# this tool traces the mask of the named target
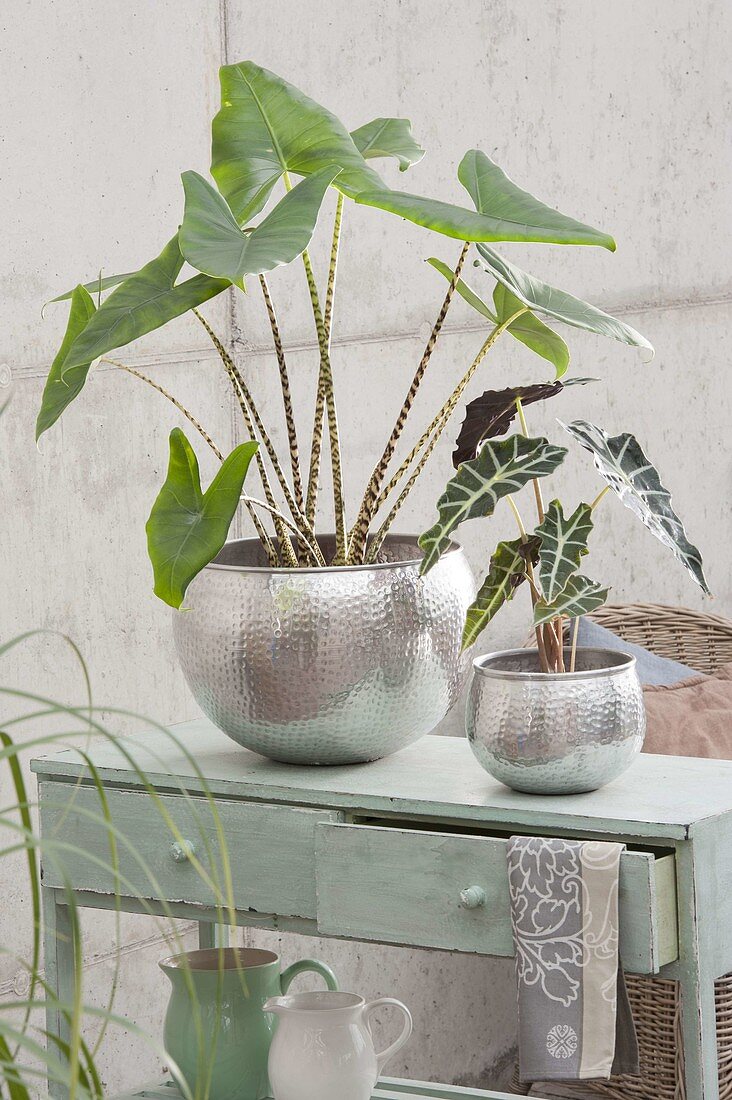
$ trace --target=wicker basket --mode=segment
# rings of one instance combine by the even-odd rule
[[[590,1090],[598,1096],[618,1100],[697,1100],[687,1096],[684,1084],[681,1033],[681,1008],[678,982],[667,979],[625,975],[639,1042],[641,1076],[617,1076],[604,1083],[593,1083]],[[592,614],[591,619],[628,641],[640,645],[661,656],[677,660],[701,672],[712,673],[726,662],[732,662],[732,622],[720,616],[653,604],[608,605]],[[720,1100],[732,1100],[732,978],[732,973],[718,980],[716,986],[717,1032]],[[515,1071],[512,1092],[524,1095],[529,1087],[521,1085]],[[586,1095],[589,1090],[585,1082],[576,1089]]]

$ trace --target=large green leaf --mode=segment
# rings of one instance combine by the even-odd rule
[[[604,605],[607,599],[609,589],[603,587],[580,574],[575,574],[569,581],[561,593],[551,603],[542,598],[537,601],[534,608],[534,625],[541,625],[561,615],[570,618],[576,618],[589,613]]]
[[[600,239],[584,239],[582,235],[559,231],[549,226],[533,226],[510,222],[508,218],[479,213],[460,206],[404,192],[382,188],[378,190],[363,191],[354,196],[357,203],[383,210],[446,236],[463,241],[480,242],[492,242],[503,241],[566,244],[604,244],[605,234],[596,234]]]
[[[377,118],[350,133],[354,143],[365,159],[392,157],[396,159],[402,172],[420,161],[425,156],[425,150],[417,143],[412,134],[410,121],[399,118]]]
[[[588,540],[593,527],[592,508],[582,502],[571,516],[565,518],[560,500],[553,500],[546,510],[544,519],[535,531],[541,540],[539,573],[543,595],[547,603],[552,603],[564,589],[570,579],[578,570],[582,557],[588,553]]]
[[[527,347],[554,365],[557,378],[562,377],[566,371],[570,360],[569,350],[563,339],[531,312],[525,312],[508,327],[507,331]],[[479,313],[495,325],[503,323],[521,309],[525,303],[520,302],[514,295],[499,283],[494,290],[495,310],[491,309],[464,280],[459,279],[456,288],[457,292]],[[427,261],[449,281],[453,279],[453,269],[443,262],[435,258],[431,258]]]
[[[530,308],[574,327],[602,335],[630,345],[645,348],[653,352],[653,347],[648,340],[634,329],[594,306],[563,291],[549,285],[511,264],[487,245],[479,244],[477,249],[480,257],[475,263],[514,294],[519,300]]]
[[[461,465],[456,474],[448,483],[437,504],[439,518],[435,524],[418,539],[424,554],[420,570],[423,575],[432,568],[449,544],[450,536],[461,523],[467,520],[491,515],[500,499],[519,490],[532,479],[544,477],[554,471],[564,459],[566,449],[551,445],[545,438],[528,438],[519,434],[505,440],[485,442],[476,458]]]
[[[468,192],[478,212],[496,219],[498,235],[493,240],[537,240],[536,232],[547,233],[540,239],[556,243],[600,245],[612,251],[616,248],[614,238],[570,217],[545,204],[516,185],[488,156],[477,148],[466,153],[458,168],[458,178]]]
[[[518,539],[510,542],[504,541],[499,543],[491,559],[488,573],[482,584],[474,602],[468,610],[462,638],[462,648],[466,649],[475,642],[478,637],[505,602],[511,599],[517,587],[527,578],[527,561],[536,561],[539,547],[539,538],[532,535],[528,540]]]
[[[312,236],[325,192],[339,172],[339,168],[331,166],[303,180],[284,196],[259,226],[248,232],[242,232],[225,199],[198,173],[190,171],[183,173],[182,178],[186,197],[184,218],[179,233],[181,252],[191,265],[207,275],[227,279],[243,288],[245,275],[263,273],[290,262],[307,248]]]
[[[183,265],[177,234],[165,247],[161,254],[129,278],[113,291],[73,343],[61,368],[60,377],[64,380],[79,367],[89,363],[113,349],[124,346],[222,292],[230,285],[228,281],[212,279],[201,273],[176,286],[175,282]]]
[[[76,340],[83,332],[95,313],[94,302],[84,286],[78,285],[72,293],[67,328],[61,345],[51,367],[44,389],[36,424],[36,440],[56,422],[66,408],[75,398],[84,386],[92,360],[88,359],[79,363],[62,378],[62,368],[70,349]]]
[[[276,184],[287,171],[306,177],[335,164],[342,168],[336,187],[351,197],[366,189],[380,189],[384,182],[367,163],[345,127],[337,117],[277,75],[248,61],[222,67],[220,73],[222,105],[212,125],[212,174],[239,223],[243,224],[262,209]]]
[[[710,593],[703,571],[702,558],[699,549],[688,541],[683,524],[672,507],[670,492],[662,485],[659,473],[649,460],[635,437],[627,432],[611,438],[602,428],[585,421],[575,421],[568,425],[561,422],[562,427],[593,455],[597,470],[625,505],[633,511],[656,537],[673,552],[706,594]]]
[[[465,417],[456,441],[456,448],[452,456],[453,465],[456,469],[464,462],[474,458],[483,440],[506,434],[517,414],[517,400],[521,401],[524,406],[547,399],[562,391],[563,387],[561,381],[525,386],[509,387],[502,390],[488,390],[467,404]]]
[[[445,235],[466,241],[505,241],[587,245],[598,245],[614,251],[615,243],[612,237],[561,213],[538,200],[512,182],[498,166],[478,150],[470,150],[462,160],[458,174],[474,200],[476,212],[452,204],[387,189],[362,192],[355,197],[358,203],[383,209]]]
[[[252,440],[237,447],[225,460],[205,493],[201,489],[199,468],[195,454],[184,433],[176,427],[169,436],[170,454],[166,480],[153,506],[146,527],[149,557],[153,566],[155,595],[175,608],[180,607],[189,583],[213,559],[223,546],[239,502],[243,484],[250,463],[259,446]]]

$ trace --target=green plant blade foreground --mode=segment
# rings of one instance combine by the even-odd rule
[[[560,465],[567,453],[566,449],[549,444],[545,438],[530,438],[520,435],[515,435],[505,440],[485,442],[475,460],[461,464],[456,474],[448,483],[437,504],[439,520],[420,537],[418,542],[424,553],[419,573],[423,576],[433,567],[449,544],[450,536],[461,523],[467,520],[491,515],[500,499],[519,490],[529,481],[549,475]]]
[[[398,161],[400,171],[405,171],[424,157],[425,151],[416,141],[411,132],[411,125],[408,120],[399,118],[377,118],[351,132],[350,136],[364,159],[392,157]]]
[[[508,262],[486,244],[477,245],[479,258],[475,263],[509,290],[524,304],[530,308],[576,328],[599,334],[629,345],[644,348],[653,353],[654,349],[651,343],[634,329],[589,303],[545,283]]]
[[[82,285],[85,290],[91,295],[108,290],[134,275],[136,272],[123,273],[123,274],[107,276],[100,279],[98,278]],[[56,303],[67,300],[71,298],[76,288],[71,289],[55,297],[45,304],[43,308],[47,305]]]
[[[662,484],[658,471],[648,459],[636,438],[628,432],[611,438],[602,428],[585,421],[575,421],[570,424],[559,423],[576,440],[593,455],[598,472],[621,500],[663,544],[669,548],[706,594],[711,594],[704,575],[701,553],[688,539],[683,525],[672,506],[670,493]]]
[[[532,313],[528,312],[521,315],[506,329],[511,335],[535,353],[553,364],[558,379],[564,375],[568,367],[570,359],[569,349],[561,336],[545,324]],[[494,296],[495,309],[491,310],[488,306],[462,278],[456,286],[457,293],[480,314],[494,324],[501,324],[517,312],[523,304],[509,291],[500,284],[495,287]],[[453,280],[453,270],[445,263],[433,257],[426,261],[449,281]]]
[[[62,376],[63,367],[72,346],[76,340],[83,332],[96,312],[94,303],[89,293],[83,286],[78,285],[71,294],[71,302],[66,330],[62,343],[50,369],[44,388],[40,408],[36,422],[35,436],[36,440],[57,421],[67,407],[75,398],[84,386],[93,359],[84,360]]]
[[[544,520],[536,529],[536,534],[540,537],[541,545],[539,556],[539,577],[544,598],[550,605],[565,588],[569,580],[578,570],[582,557],[588,553],[588,541],[593,527],[592,508],[582,502],[570,517],[565,517],[560,500],[553,500],[546,509]]]
[[[190,171],[183,173],[182,177],[185,194],[185,214],[179,233],[180,248],[184,257],[193,267],[210,276],[227,279],[244,289],[244,276],[264,273],[290,262],[306,249],[312,237],[325,193],[339,172],[339,167],[331,166],[304,179],[284,196],[259,226],[249,232],[242,232],[225,199],[200,174]]]
[[[604,605],[610,590],[580,574],[571,577],[563,591],[551,603],[542,598],[537,601],[534,610],[534,625],[539,626],[561,615],[570,618],[576,618],[589,613]]]
[[[289,171],[305,177],[336,164],[342,168],[337,187],[351,197],[366,189],[377,189],[385,186],[380,177],[366,162],[347,130],[337,117],[277,75],[249,61],[223,67],[220,71],[221,109],[213,120],[211,173],[239,223],[244,224],[262,209],[277,182]]]
[[[519,187],[482,150],[474,149],[466,153],[458,168],[458,179],[468,192],[478,212],[496,219],[501,235],[493,239],[512,240],[536,240],[535,233],[541,232],[549,234],[541,239],[551,242],[580,245],[598,245],[615,252],[616,244],[611,236],[566,215],[547,205]]]
[[[240,445],[227,457],[206,491],[202,493],[198,463],[193,449],[182,431],[175,427],[169,437],[170,455],[166,480],[153,506],[146,527],[149,556],[153,567],[155,595],[174,608],[180,608],[188,586],[193,579],[216,555],[224,545],[231,522],[238,506],[244,480],[251,460],[259,446],[252,441]]]
[[[202,273],[176,286],[175,282],[184,263],[176,234],[159,255],[114,290],[74,341],[61,368],[60,377],[65,381],[69,373],[114,349],[124,346],[217,295],[229,286],[228,281],[212,279]]]
[[[462,650],[472,645],[494,616],[507,601],[511,600],[515,591],[526,578],[528,560],[535,564],[538,556],[540,540],[534,535],[525,541],[521,539],[500,542],[491,558],[489,570],[481,586],[474,602],[468,610],[462,640]]]

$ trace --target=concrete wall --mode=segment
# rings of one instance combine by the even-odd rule
[[[0,394],[14,397],[0,429],[0,637],[38,625],[65,631],[79,643],[89,663],[97,699],[170,722],[196,713],[174,661],[167,614],[152,594],[142,526],[166,463],[166,435],[177,419],[154,392],[110,367],[96,370],[86,393],[36,451],[31,431],[45,374],[64,326],[63,309],[38,317],[41,302],[95,272],[134,269],[166,241],[181,214],[180,171],[206,171],[210,118],[216,107],[218,63],[250,57],[290,78],[355,126],[383,113],[409,116],[429,155],[400,185],[462,202],[454,170],[465,149],[478,144],[526,187],[568,212],[615,233],[619,252],[512,246],[505,251],[538,274],[617,312],[652,338],[658,354],[650,366],[629,349],[569,331],[575,372],[604,379],[531,416],[532,427],[555,433],[554,416],[586,415],[612,430],[635,430],[665,475],[690,535],[705,551],[717,612],[732,614],[729,424],[732,394],[728,378],[730,179],[723,124],[728,112],[729,6],[718,0],[699,6],[680,0],[588,4],[584,1],[378,0],[368,5],[278,0],[130,0],[95,6],[72,0],[5,0],[0,51],[0,99],[4,104],[0,179],[5,243],[0,281]],[[362,486],[404,393],[445,287],[423,260],[432,253],[454,261],[459,247],[386,215],[348,206],[335,325],[334,359],[350,491]],[[415,1010],[416,1034],[394,1071],[469,1084],[504,1081],[514,1037],[511,966],[401,951],[285,941],[285,957],[318,951],[364,994],[401,994]],[[148,371],[191,405],[224,450],[242,435],[230,397],[199,327],[184,320],[124,354],[124,361]],[[600,515],[591,575],[612,584],[614,597],[707,606],[675,561],[614,501]],[[153,964],[163,951],[159,930],[143,917],[125,921],[120,1009],[157,1034],[166,992]],[[279,411],[261,303],[253,296],[210,311],[234,338],[254,389],[273,423]],[[58,641],[45,638],[4,659],[2,680],[80,701],[83,686],[71,659]],[[421,427],[483,340],[473,315],[458,302],[414,414],[414,430]],[[315,370],[314,336],[299,271],[272,277],[298,393],[310,393]],[[117,1032],[103,1048],[104,1077],[112,1090],[157,1073],[156,1060],[139,1041]],[[473,388],[542,379],[547,374],[525,349],[503,342]],[[27,902],[19,866],[0,867],[0,936],[27,957],[20,912]],[[114,925],[99,917],[88,922],[88,995],[103,1002],[114,954]],[[450,467],[447,439],[404,513],[402,528],[423,529]],[[477,568],[509,525],[500,519],[465,532],[465,542]],[[567,467],[565,499],[585,497],[597,488],[590,461],[577,454]],[[510,644],[526,631],[519,599],[491,633],[489,643]],[[18,963],[0,956],[0,994],[13,998],[23,989]],[[324,269],[324,249],[314,249],[319,274]]]

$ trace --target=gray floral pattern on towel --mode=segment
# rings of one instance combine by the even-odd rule
[[[637,1047],[618,958],[618,887],[621,844],[602,841],[574,841],[557,838],[512,837],[508,846],[508,870],[519,1005],[519,1043],[522,1080],[539,1080],[608,1078],[614,1063],[633,1070],[637,1063]],[[618,1022],[618,987],[623,991],[621,1028]],[[616,1033],[623,1035],[620,1047],[616,1048]]]

